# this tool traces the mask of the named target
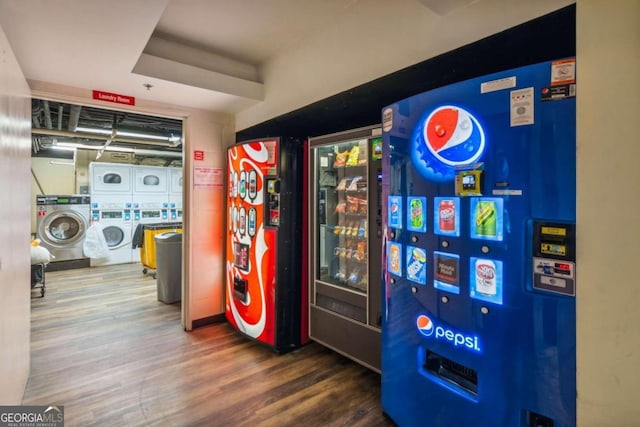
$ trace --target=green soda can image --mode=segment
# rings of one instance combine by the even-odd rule
[[[423,229],[423,214],[424,210],[422,200],[418,199],[419,198],[415,198],[410,201],[410,223],[412,229]]]
[[[496,205],[495,201],[479,200],[476,206],[475,217],[475,233],[478,235],[495,237],[497,235],[496,224],[497,213],[496,210]]]

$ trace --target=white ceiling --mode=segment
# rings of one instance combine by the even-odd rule
[[[0,0],[0,26],[7,37],[28,81],[39,81],[118,93],[159,102],[234,114],[263,102],[268,91],[263,82],[263,70],[272,62],[292,49],[304,49],[305,42],[320,32],[326,32],[338,25],[344,28],[345,20],[356,19],[354,9],[383,4],[391,4],[396,2],[421,4],[427,19],[439,20],[453,9],[468,7],[469,3],[480,8],[486,0],[341,0],[27,0]],[[532,16],[522,16],[521,22],[534,18],[539,11],[532,11]],[[442,41],[456,39],[442,33]],[[484,26],[483,20],[477,20],[473,25]],[[459,46],[451,45],[443,48],[453,49]],[[154,86],[147,91],[145,84]],[[458,30],[450,28],[451,35]]]

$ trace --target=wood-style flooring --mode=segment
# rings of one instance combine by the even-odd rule
[[[24,405],[64,405],[66,426],[388,426],[394,425],[382,412],[380,401],[380,379],[379,375],[314,342],[296,351],[281,355],[240,335],[225,322],[185,333],[180,322],[180,303],[169,305],[156,301],[156,280],[143,274],[139,263],[45,273],[47,290],[45,298],[37,298],[39,291],[32,290],[31,372],[23,400]]]

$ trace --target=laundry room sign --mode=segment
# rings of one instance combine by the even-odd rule
[[[135,106],[135,97],[113,93],[96,90],[93,90],[93,99],[98,100],[116,103],[128,105]]]

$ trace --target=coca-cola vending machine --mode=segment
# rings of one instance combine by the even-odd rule
[[[228,194],[227,201],[228,210],[226,244],[226,316],[231,325],[248,337],[268,345],[278,352],[286,352],[308,342],[307,321],[307,286],[302,271],[303,226],[302,209],[304,202],[303,186],[304,140],[280,137],[242,142],[228,148],[227,165]]]
[[[576,138],[576,89],[575,58],[533,65],[458,83],[404,99],[383,109],[382,212],[385,242],[383,284],[384,292],[382,332],[382,403],[384,411],[400,426],[576,426],[575,214]]]

